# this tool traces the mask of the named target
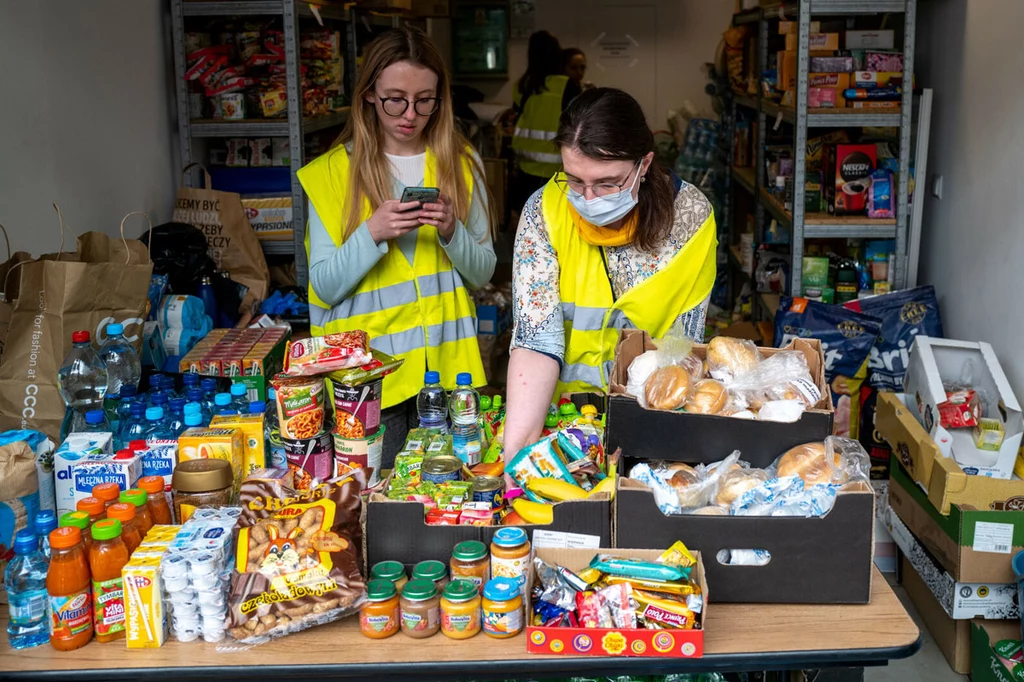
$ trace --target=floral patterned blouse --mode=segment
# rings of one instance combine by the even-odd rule
[[[564,331],[559,283],[559,266],[556,253],[551,243],[541,208],[542,187],[529,199],[522,213],[514,248],[512,348],[524,348],[545,354],[562,363],[565,349]],[[644,251],[633,245],[604,248],[614,296],[618,298],[663,268],[704,223],[712,212],[711,204],[699,189],[677,179],[681,184],[676,195],[674,224],[666,240],[653,251]],[[708,302],[706,298],[699,306],[681,315],[680,319],[687,334],[697,342],[703,341]]]

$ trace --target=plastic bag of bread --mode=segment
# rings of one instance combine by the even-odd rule
[[[844,485],[854,482],[869,480],[870,461],[862,445],[858,441],[830,435],[824,442],[812,442],[792,448],[778,458],[773,465],[778,477],[796,476],[802,479],[807,486],[822,484]]]
[[[720,336],[712,339],[707,348],[706,353],[707,367],[712,377],[729,385],[734,380],[750,372],[761,362],[762,358],[756,346],[752,341]]]
[[[682,409],[690,397],[694,384],[703,377],[703,362],[692,354],[694,341],[686,336],[681,324],[677,322],[663,338],[658,340],[658,347],[655,354],[657,368],[649,375],[644,386],[644,400],[641,404],[650,409],[675,410]]]
[[[720,462],[709,465],[700,464],[693,466],[678,462],[669,462],[639,463],[629,472],[629,478],[639,481],[652,489],[659,508],[665,514],[691,513],[689,510],[707,507],[713,504],[719,480],[728,472],[739,467],[740,451],[734,451],[730,456]],[[717,512],[705,511],[704,514]]]
[[[357,468],[340,477],[319,484],[309,490],[294,489],[288,469],[264,469],[253,473],[242,484],[240,494],[242,511],[235,528],[235,569],[232,573],[227,626],[232,636],[247,644],[254,644],[335,620],[358,611],[366,597],[365,584],[360,572],[362,561],[361,492],[365,485],[365,470]]]
[[[644,352],[633,359],[627,371],[626,393],[636,398],[642,407],[647,408],[645,389],[646,384],[651,375],[658,369],[658,354],[656,350]]]
[[[758,412],[766,402],[799,400],[807,410],[815,407],[822,398],[821,392],[813,381],[804,354],[798,351],[779,351],[764,359],[748,372],[736,378],[728,384],[732,405],[739,408],[748,408]]]
[[[727,508],[744,493],[766,482],[770,477],[768,473],[762,469],[744,468],[737,468],[724,473],[719,481],[714,500],[715,504]]]
[[[728,393],[723,383],[714,379],[702,379],[694,384],[692,391],[684,407],[685,412],[703,414],[721,414],[726,408],[728,401]]]

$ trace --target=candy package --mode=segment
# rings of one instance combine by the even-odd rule
[[[554,445],[557,436],[549,436],[519,451],[506,465],[505,471],[525,492],[530,499],[536,502],[543,502],[544,500],[528,489],[526,484],[531,480],[537,478],[556,478],[575,485],[575,481]]]
[[[381,351],[370,349],[371,360],[366,364],[339,370],[327,374],[328,379],[344,386],[359,386],[384,377],[398,370],[405,360],[393,357]]]

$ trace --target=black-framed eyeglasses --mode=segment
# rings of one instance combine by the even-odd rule
[[[555,183],[566,195],[570,189],[583,196],[589,186],[595,197],[602,198],[608,197],[616,195],[624,189],[626,185],[631,183],[634,179],[634,173],[639,171],[643,159],[636,161],[636,164],[621,183],[601,183],[590,185],[574,180],[571,180],[566,177],[563,170],[559,176],[555,178]]]
[[[411,103],[416,114],[422,116],[430,116],[438,110],[440,102],[440,98],[422,98],[411,101],[405,98],[395,97],[385,97],[378,94],[377,96],[381,103],[383,109],[386,114],[392,117],[399,117],[405,114]]]

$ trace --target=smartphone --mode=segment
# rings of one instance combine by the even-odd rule
[[[406,187],[403,192],[400,201],[402,203],[417,201],[421,204],[436,203],[440,194],[439,188],[433,187]]]

